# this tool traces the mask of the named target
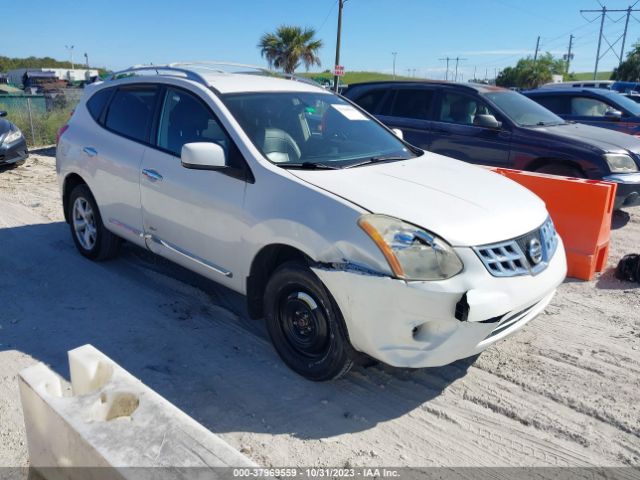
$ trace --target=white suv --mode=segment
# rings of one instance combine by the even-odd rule
[[[295,371],[311,380],[327,380],[345,374],[356,359],[372,357],[393,366],[414,367],[440,366],[475,354],[522,327],[543,310],[566,275],[565,253],[542,201],[523,187],[487,170],[414,148],[358,107],[318,86],[243,68],[209,64],[174,64],[133,68],[103,83],[91,85],[61,134],[57,151],[57,166],[65,213],[77,250],[92,260],[114,257],[123,238],[246,295],[251,316],[266,319],[271,340],[282,359]]]

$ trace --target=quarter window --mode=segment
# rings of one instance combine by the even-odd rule
[[[159,123],[157,145],[177,156],[181,155],[182,146],[187,143],[200,142],[209,142],[216,143],[223,147],[229,159],[229,152],[230,140],[210,110],[196,97],[182,90],[169,88],[166,93]]]
[[[89,112],[94,119],[94,120],[99,121],[100,116],[106,104],[113,92],[113,88],[107,88],[101,90],[97,92],[87,101],[86,105]]]
[[[366,110],[370,113],[374,114],[378,113],[379,107],[382,100],[386,92],[384,89],[378,89],[367,92],[356,100],[356,103]]]
[[[157,88],[152,86],[146,86],[142,87],[122,88],[117,90],[109,106],[105,124],[106,128],[130,138],[140,141],[147,141],[152,120],[155,102],[157,94]]]
[[[569,113],[569,97],[560,95],[554,96],[539,96],[533,97],[536,102],[555,113],[560,115]]]

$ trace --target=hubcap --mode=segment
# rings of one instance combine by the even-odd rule
[[[77,239],[83,248],[90,251],[95,245],[97,236],[97,232],[94,215],[93,211],[88,201],[82,197],[78,197],[74,203],[72,213],[72,218],[75,234]]]
[[[326,349],[329,337],[328,324],[324,311],[310,294],[300,291],[294,291],[282,296],[280,303],[280,323],[284,335],[288,343],[298,352],[310,358],[321,356]]]

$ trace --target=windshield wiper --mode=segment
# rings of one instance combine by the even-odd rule
[[[340,168],[322,163],[308,162],[299,162],[295,163],[291,162],[286,162],[284,163],[277,163],[276,165],[282,168],[288,169],[291,168],[295,169],[314,170],[335,170]]]
[[[407,160],[415,157],[408,157],[393,156],[374,156],[364,161],[349,165],[343,168],[351,168],[358,167],[371,164],[386,162],[390,162]]]

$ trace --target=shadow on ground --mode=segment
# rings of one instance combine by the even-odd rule
[[[304,380],[285,367],[271,347],[262,322],[248,319],[242,296],[138,248],[126,244],[118,260],[93,264],[75,251],[66,223],[50,223],[0,229],[0,350],[15,349],[46,363],[68,379],[66,351],[90,342],[173,403],[215,432],[253,432],[288,433],[308,440],[368,429],[379,423],[401,416],[436,397],[455,380],[465,375],[474,358],[445,367],[415,371],[376,366],[368,368],[357,367],[345,378],[338,381],[318,384]]]

